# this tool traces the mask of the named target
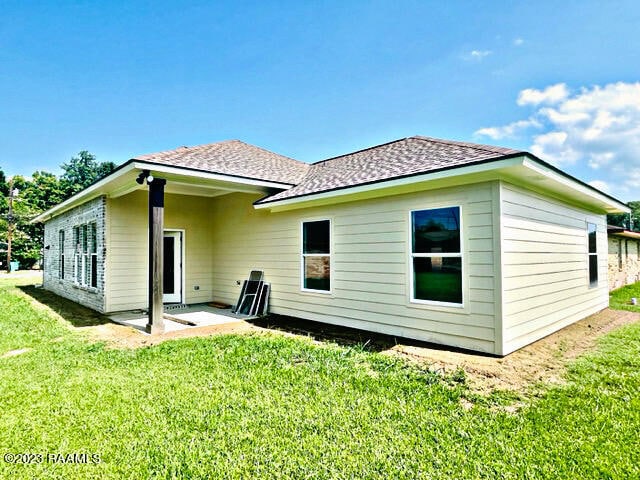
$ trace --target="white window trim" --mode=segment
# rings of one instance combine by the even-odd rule
[[[329,295],[333,293],[334,283],[333,260],[333,222],[331,218],[322,217],[324,218],[316,218],[301,220],[300,225],[300,288],[302,292],[309,293],[316,293],[325,295]],[[329,257],[330,290],[325,290],[309,289],[304,287],[305,271],[305,257]],[[329,221],[329,254],[304,254],[304,224],[307,223],[319,222],[320,221]]]
[[[459,309],[465,309],[466,287],[465,272],[466,274],[465,262],[466,254],[465,250],[463,216],[463,209],[462,205],[434,205],[429,207],[419,208],[415,208],[409,211],[408,216],[408,231],[409,238],[408,242],[409,272],[409,301],[411,304],[432,306],[439,307],[447,307]],[[414,282],[414,273],[413,258],[428,258],[436,256],[440,257],[457,258],[461,258],[461,279],[462,303],[445,302],[419,299],[415,299]],[[446,208],[458,208],[460,213],[460,253],[440,253],[436,254],[422,253],[413,253],[413,213],[428,210],[443,209]]]
[[[74,225],[72,229],[72,233],[74,244],[73,281],[74,285],[79,288],[91,291],[98,291],[97,280],[96,281],[96,286],[91,286],[91,260],[93,256],[97,256],[98,247],[97,249],[98,234],[97,223],[95,219],[81,224]],[[87,227],[84,229],[86,237],[89,237],[92,225],[95,225],[95,241],[96,252],[91,252],[90,243],[89,238],[84,238],[83,231],[83,227]],[[74,232],[76,227],[78,230],[78,238],[76,243]],[[86,243],[86,251],[83,249]]]
[[[178,228],[165,228],[162,233],[171,233],[176,232],[181,234],[181,254],[180,258],[181,266],[181,272],[180,276],[181,286],[181,297],[179,303],[186,303],[186,230]]]
[[[600,279],[598,251],[598,229],[597,224],[590,222],[586,222],[587,250],[587,283],[589,289],[598,288],[600,284]],[[594,225],[595,229],[596,243],[596,252],[589,252],[589,225]],[[596,259],[596,274],[597,278],[595,283],[592,284],[590,278],[590,257],[595,255]],[[619,244],[620,249],[619,249],[620,260],[622,256],[622,246],[623,245]]]
[[[65,258],[65,246],[66,234],[64,229],[60,229],[58,232],[58,242],[59,246],[58,259],[58,279],[64,279],[65,275],[65,264],[64,266]]]

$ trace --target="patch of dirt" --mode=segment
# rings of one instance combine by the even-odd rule
[[[44,290],[31,287],[22,287],[23,294],[28,295],[36,308],[47,309],[64,321],[74,330],[82,332],[93,340],[106,342],[109,348],[136,348],[154,345],[171,339],[226,334],[268,333],[307,339],[319,344],[336,343],[343,346],[358,346],[366,350],[397,356],[431,370],[451,374],[460,369],[464,370],[471,392],[485,395],[497,390],[505,390],[525,394],[532,394],[531,387],[540,383],[549,384],[562,384],[568,362],[594,348],[599,338],[616,328],[640,321],[640,314],[635,312],[606,309],[582,320],[502,358],[485,355],[359,330],[289,317],[274,315],[250,322],[241,321],[213,326],[194,327],[158,335],[148,335],[132,327],[112,323],[107,317]]]
[[[9,351],[5,353],[0,357],[2,358],[7,358],[15,356],[20,355],[29,351],[33,349],[30,348],[21,348],[23,349],[18,349]]]
[[[242,321],[233,323],[200,327],[193,327],[172,332],[161,334],[148,335],[133,327],[112,323],[82,328],[82,332],[95,341],[102,341],[106,342],[109,348],[137,348],[156,345],[165,341],[181,338],[198,337],[208,336],[217,334],[244,333],[265,330],[247,323]]]
[[[468,385],[474,393],[488,394],[495,390],[505,390],[523,392],[538,383],[555,384],[563,383],[563,378],[568,362],[594,348],[599,338],[612,330],[622,326],[640,321],[640,314],[634,312],[605,309],[502,358],[481,355],[468,352],[458,352],[412,345],[399,344],[385,351],[385,353],[398,356],[445,373],[452,373],[461,367],[466,372]]]

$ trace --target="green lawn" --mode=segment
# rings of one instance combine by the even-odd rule
[[[640,281],[615,290],[610,293],[610,308],[640,312]],[[636,298],[638,305],[632,305],[631,303],[631,298]]]
[[[640,425],[640,323],[607,335],[596,353],[573,364],[566,386],[548,389],[545,395],[526,401],[526,406],[513,415],[502,408],[509,399],[505,394],[484,398],[470,394],[460,373],[447,378],[362,349],[318,344],[280,336],[226,336],[177,340],[138,350],[115,350],[84,339],[42,308],[34,309],[28,297],[13,287],[1,286],[0,291],[0,452],[44,454],[42,463],[16,465],[0,460],[0,478],[372,478],[395,479],[436,478],[639,478],[638,435]],[[65,464],[46,461],[48,453],[98,453],[99,464]],[[25,354],[2,358],[7,351],[30,347]],[[469,411],[461,405],[462,396],[475,403]]]

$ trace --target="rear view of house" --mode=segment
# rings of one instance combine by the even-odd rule
[[[241,282],[252,268],[262,270],[271,285],[270,312],[502,355],[504,355],[608,306],[606,213],[628,212],[626,205],[523,151],[423,137],[410,137],[309,165],[235,140],[141,156],[128,161],[104,179],[38,217],[45,223],[45,288],[102,312],[147,308],[154,270],[149,253],[149,179],[166,181],[162,202],[162,291],[164,303],[236,302]]]

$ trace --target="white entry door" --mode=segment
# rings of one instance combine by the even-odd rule
[[[182,251],[183,249],[182,232],[178,231],[164,231],[164,259],[163,282],[163,303],[182,303],[182,295],[183,291],[182,278]]]

